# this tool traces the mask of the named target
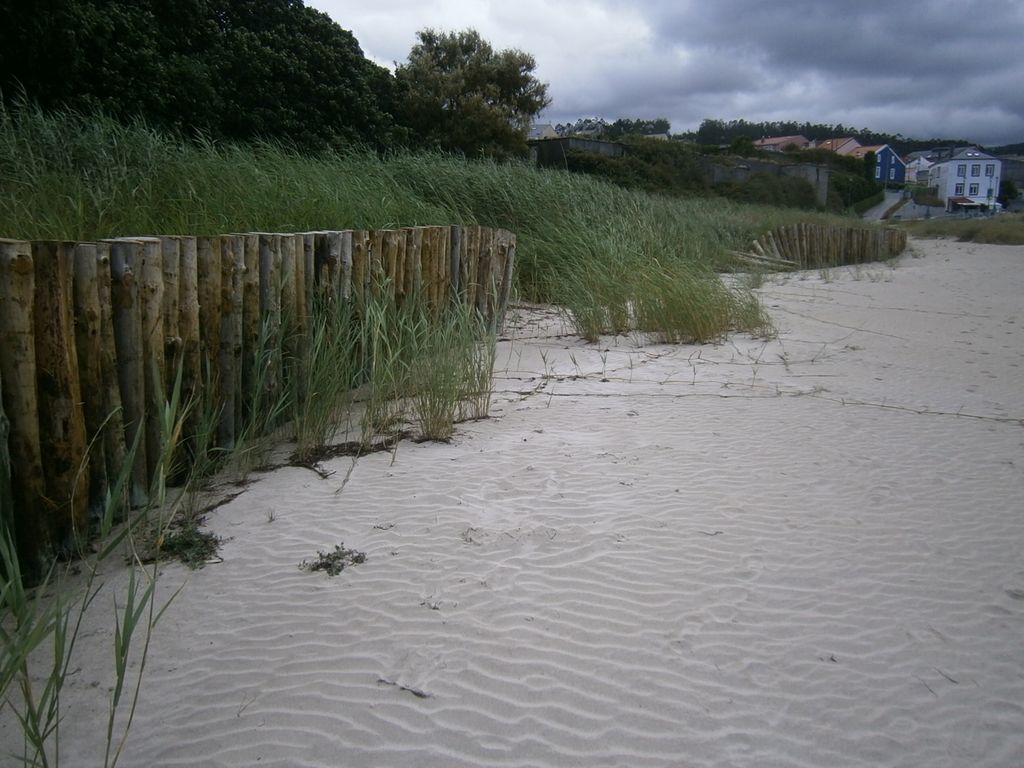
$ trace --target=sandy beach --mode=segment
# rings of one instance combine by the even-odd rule
[[[518,308],[499,347],[492,418],[459,425],[451,444],[402,442],[395,452],[327,461],[328,479],[292,466],[265,474],[206,521],[223,540],[220,562],[193,572],[173,563],[163,567],[162,594],[186,584],[158,625],[122,766],[660,767],[665,766],[1024,766],[1024,248],[916,240],[898,262],[767,277],[758,290],[778,330],[771,339],[736,336],[720,344],[668,346],[618,336],[590,345],[571,335],[554,309]],[[64,766],[101,765],[113,626],[110,611],[98,610],[82,634],[80,656],[65,693]],[[335,577],[300,570],[297,565],[342,542],[367,556]],[[9,713],[0,717],[0,743],[19,743]],[[109,605],[120,586],[115,577],[98,599]]]

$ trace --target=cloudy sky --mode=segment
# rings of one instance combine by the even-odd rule
[[[367,56],[388,67],[406,59],[417,30],[428,27],[445,30],[477,29],[495,48],[518,48],[535,55],[538,77],[548,84],[553,103],[542,117],[544,122],[565,122],[581,117],[670,118],[674,132],[695,129],[703,119],[793,120],[861,127],[919,138],[962,138],[988,145],[1024,142],[1024,0],[652,0],[305,0],[354,33]]]

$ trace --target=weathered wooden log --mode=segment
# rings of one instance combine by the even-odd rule
[[[181,339],[181,400],[190,404],[190,410],[185,422],[184,431],[177,461],[178,469],[183,474],[190,469],[195,458],[196,434],[199,427],[203,375],[203,360],[199,289],[198,245],[196,237],[184,237],[180,240],[178,322],[178,332]]]
[[[334,232],[330,233],[329,242],[332,249],[336,246],[341,270],[338,295],[342,300],[347,301],[352,297],[353,275],[353,231]]]
[[[43,471],[37,389],[37,369],[34,333],[35,277],[31,246],[27,242],[0,240],[0,365],[0,377],[3,381],[2,404],[10,424],[8,445],[11,462],[16,469],[12,479],[13,513],[13,535],[22,565],[31,578],[39,576],[52,549],[47,517],[46,486]]]
[[[303,343],[307,332],[310,313],[307,309],[306,264],[304,238],[303,234],[290,234],[293,243],[294,257],[293,275],[294,291],[293,311],[295,316],[295,327],[301,343]]]
[[[490,307],[493,295],[493,258],[494,243],[493,230],[486,228],[481,228],[480,235],[480,253],[478,265],[478,287],[476,308],[482,317],[489,321],[491,317]]]
[[[96,516],[102,511],[109,482],[102,438],[107,416],[104,409],[101,334],[97,247],[95,243],[78,243],[74,249],[74,319],[75,341],[87,442],[90,446],[88,461],[89,471],[89,511]]]
[[[396,299],[400,304],[404,303],[406,294],[406,279],[405,275],[406,267],[406,256],[408,232],[404,229],[391,231],[394,253],[394,292]]]
[[[414,301],[423,301],[422,280],[422,264],[421,260],[422,244],[422,227],[405,228],[406,247],[405,252],[405,263],[403,271],[404,295]]]
[[[143,256],[141,243],[129,240],[109,240],[110,255],[113,334],[116,348],[119,386],[123,409],[126,445],[134,447],[131,478],[130,502],[133,507],[147,504],[149,487],[147,469],[145,426],[145,364],[142,319],[139,288]]]
[[[394,303],[398,300],[398,281],[400,277],[398,270],[398,246],[397,231],[390,230],[379,230],[376,236],[379,240],[381,277],[383,290],[387,298]]]
[[[461,277],[465,295],[464,301],[467,308],[475,309],[477,305],[477,298],[480,292],[479,277],[480,253],[480,226],[472,225],[463,228],[463,238],[466,244],[463,262],[463,273]]]
[[[439,226],[434,228],[436,241],[436,250],[438,305],[439,311],[447,311],[452,294],[450,289],[451,277],[450,241],[451,233],[450,226]]]
[[[259,351],[261,324],[260,299],[260,248],[258,235],[249,233],[240,236],[242,240],[241,315],[241,355],[239,363],[239,395],[236,407],[236,430],[250,418],[256,399],[257,362]]]
[[[371,278],[370,259],[369,234],[366,230],[353,230],[351,234],[352,238],[352,296],[358,302],[368,301],[370,297],[368,290]]]
[[[109,483],[119,476],[125,466],[127,455],[123,408],[120,390],[119,370],[113,320],[110,243],[101,242],[96,244],[96,272],[98,303],[100,315],[100,360],[102,401],[101,414],[106,423],[103,434],[102,449]],[[127,507],[130,503],[130,498],[117,501]]]
[[[431,307],[435,306],[435,288],[434,284],[435,266],[434,241],[432,237],[432,228],[426,227],[419,227],[420,233],[420,272],[419,279],[421,296],[425,305]]]
[[[386,277],[383,259],[384,240],[385,230],[369,230],[367,236],[369,260],[369,280],[368,285],[372,296],[377,299],[383,298],[386,285]]]
[[[3,380],[0,374],[0,535],[8,536],[11,543],[15,543],[15,526],[14,522],[15,512],[11,470],[11,460],[9,447],[10,429],[10,423],[3,406]],[[0,574],[1,577],[8,574]]]
[[[505,241],[504,268],[501,291],[498,304],[498,314],[496,320],[495,329],[499,330],[504,324],[505,317],[511,298],[514,276],[517,243],[517,239],[514,233],[506,231],[504,235]]]
[[[180,287],[179,280],[181,239],[177,237],[161,237],[163,280],[163,322],[164,344],[164,373],[168,399],[172,394],[181,359],[182,344],[178,326],[179,316]]]
[[[297,329],[296,309],[297,305],[297,283],[296,266],[299,254],[296,253],[296,240],[293,234],[280,234],[281,257],[280,266],[281,303],[282,321],[287,330],[286,337],[287,357],[294,359],[295,355],[295,336]]]
[[[198,237],[197,242],[197,260],[201,349],[204,377],[202,381],[204,402],[219,403],[219,390],[217,361],[220,353],[221,299],[222,277],[222,243],[220,237]]]
[[[458,226],[451,226],[449,239],[450,247],[449,257],[450,261],[449,267],[451,280],[450,287],[451,294],[457,301],[464,301],[462,290],[462,254],[463,245],[462,228]]]
[[[218,426],[218,445],[230,449],[235,445],[241,383],[240,378],[243,341],[243,281],[245,273],[245,235],[227,235],[221,237],[221,277],[220,316],[221,320],[219,358],[220,402],[220,418]]]
[[[305,316],[307,329],[313,315],[317,293],[317,283],[315,259],[315,233],[302,233],[302,238],[304,297],[303,315]]]
[[[266,403],[275,401],[282,385],[282,345],[281,290],[280,278],[281,272],[281,235],[263,233],[259,235],[260,251],[260,309],[263,325],[266,330],[265,337],[266,345],[263,378],[265,391],[260,394]]]
[[[88,519],[88,498],[87,441],[73,325],[73,243],[39,241],[31,244],[35,273],[35,335],[41,452],[45,473],[48,502],[51,506],[48,524],[56,544],[72,545],[74,537],[86,535]]]
[[[162,415],[167,396],[166,377],[166,337],[163,321],[165,309],[163,298],[164,291],[162,253],[162,241],[158,238],[137,238],[142,246],[143,259],[139,295],[142,315],[145,393],[147,479],[150,483],[156,475],[159,463],[164,453]]]

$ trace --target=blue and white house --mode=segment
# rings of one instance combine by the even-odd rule
[[[972,209],[993,210],[999,193],[1002,165],[1000,160],[974,147],[961,147],[943,155],[928,171],[928,186],[934,190],[937,197],[946,201],[947,211]]]
[[[883,184],[888,183],[903,184],[906,180],[906,165],[898,153],[887,144],[882,145],[860,146],[848,153],[850,157],[862,158],[870,152],[874,153],[876,158],[875,179]]]

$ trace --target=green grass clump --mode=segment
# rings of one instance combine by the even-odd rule
[[[1012,213],[990,217],[958,218],[937,218],[926,220],[904,222],[900,224],[913,236],[925,238],[954,238],[961,242],[970,242],[1006,245],[1024,245],[1024,213]]]
[[[274,144],[236,145],[189,139],[155,131],[142,124],[122,125],[102,116],[71,113],[47,114],[27,107],[0,113],[0,235],[13,238],[87,240],[109,237],[151,234],[210,235],[235,231],[303,231],[453,223],[506,227],[517,234],[517,292],[524,299],[572,306],[582,328],[616,328],[635,320],[636,273],[650,272],[652,279],[693,281],[692,295],[704,295],[701,306],[733,299],[721,290],[713,271],[731,263],[730,250],[744,251],[758,234],[778,224],[829,218],[824,215],[699,198],[677,199],[629,191],[592,177],[514,163],[476,161],[435,153],[380,156],[362,152],[304,155]],[[734,311],[717,308],[711,314],[719,335],[740,322]],[[693,335],[690,327],[679,327],[671,333],[683,339]],[[583,306],[584,295],[598,305]]]

